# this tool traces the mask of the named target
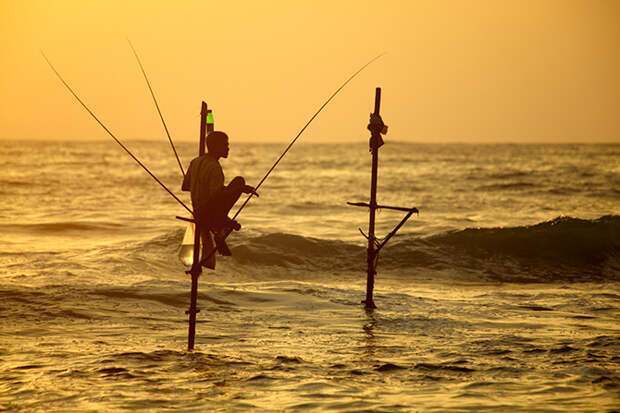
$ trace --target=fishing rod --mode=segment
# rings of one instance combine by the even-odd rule
[[[144,68],[138,55],[131,41],[127,37],[127,40],[136,58],[143,75],[145,79],[154,102],[168,138],[182,174],[185,176],[185,173],[180,160],[174,144],[171,137],[165,121],[159,106],[153,90]]]
[[[141,167],[165,190],[179,203],[193,215],[193,211],[169,189],[135,156],[129,150],[97,117],[79,97],[63,78],[50,61],[41,49],[41,53],[48,64],[63,84],[84,108],[97,122]]]
[[[354,78],[369,65],[384,55],[384,53],[378,55],[369,61],[347,79],[322,105],[292,140],[287,147],[255,188],[256,192],[259,188],[279,163],[297,140],[310,124],[333,98]],[[250,193],[248,197],[235,214],[232,219],[234,220],[244,208],[255,194],[255,193]]]

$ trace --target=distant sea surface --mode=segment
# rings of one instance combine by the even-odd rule
[[[417,207],[421,213],[413,216],[381,252],[375,286],[376,311],[366,312],[360,303],[365,294],[365,240],[359,230],[368,231],[368,209],[350,206],[345,202],[369,202],[371,160],[367,142],[350,144],[312,144],[301,141],[285,157],[238,218],[243,228],[228,238],[233,257],[218,257],[216,272],[206,270],[200,278],[196,351],[186,352],[190,279],[177,255],[186,224],[174,217],[188,214],[113,142],[77,143],[0,141],[0,411],[184,411],[266,411],[409,412],[416,411],[607,412],[620,410],[620,145],[421,145],[390,142],[389,136],[379,155],[378,202],[383,205]],[[221,161],[227,181],[239,174],[256,185],[287,144],[249,144],[232,141],[229,159]],[[189,195],[180,191],[182,175],[167,142],[127,142],[128,148],[189,205]],[[384,238],[405,214],[385,208],[377,213],[377,235]],[[180,143],[178,149],[185,169],[197,150],[196,144]]]

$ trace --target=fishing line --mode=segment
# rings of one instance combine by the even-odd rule
[[[268,171],[255,188],[256,191],[259,188],[297,140],[305,130],[316,117],[331,100],[354,78],[369,65],[384,55],[386,53],[382,53],[372,59],[355,72],[329,97],[297,134],[273,165]],[[251,193],[235,214],[232,219],[236,218],[254,195],[254,193]]]
[[[142,162],[131,153],[128,148],[124,146],[122,142],[115,137],[114,135],[97,117],[79,97],[63,78],[50,61],[42,50],[41,53],[48,64],[60,80],[71,93],[84,108],[99,124],[133,159],[166,191],[187,210],[193,215],[193,211],[160,181]]]
[[[143,75],[145,79],[154,102],[168,138],[177,161],[183,176],[186,176],[180,160],[174,144],[171,137],[165,121],[159,106],[153,90],[144,68],[138,55],[131,41],[127,37],[127,40],[136,58]]]

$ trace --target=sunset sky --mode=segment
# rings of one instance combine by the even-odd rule
[[[166,139],[150,95],[126,39],[130,38],[140,55],[174,140],[194,140],[198,138],[200,102],[204,99],[214,111],[217,128],[228,132],[232,140],[251,142],[283,142],[291,139],[325,100],[348,76],[377,54],[387,53],[351,82],[314,122],[302,139],[306,142],[365,141],[369,137],[365,128],[373,103],[375,86],[383,87],[382,116],[390,128],[388,139],[415,142],[620,142],[620,1],[575,0],[461,1],[322,1],[238,1],[0,0],[0,139],[100,140],[109,138],[60,83],[41,56],[43,50],[63,76],[106,125],[121,139]]]

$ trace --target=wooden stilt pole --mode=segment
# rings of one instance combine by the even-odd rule
[[[202,268],[200,262],[200,253],[201,249],[200,236],[201,229],[198,217],[194,217],[196,222],[195,229],[193,255],[193,261],[191,269],[189,273],[191,276],[191,284],[190,307],[186,312],[189,316],[188,345],[188,351],[194,350],[196,315],[199,311],[197,307],[198,278],[202,272]],[[206,104],[203,100],[201,107],[201,114],[200,135],[199,148],[198,152],[199,156],[205,153],[206,136],[208,132],[212,132],[213,124],[207,125],[207,119],[209,111]]]
[[[371,190],[369,203],[363,202],[347,202],[349,205],[369,208],[369,229],[367,235],[360,229],[363,236],[367,238],[368,242],[367,255],[367,281],[366,298],[363,302],[367,311],[371,311],[376,308],[373,298],[374,285],[379,252],[405,223],[413,213],[418,213],[418,209],[414,207],[404,207],[381,205],[377,204],[378,149],[384,144],[381,134],[387,134],[387,128],[380,116],[381,88],[376,88],[374,110],[371,116],[368,128],[371,132],[370,146],[370,150],[372,157],[371,182]],[[407,214],[385,238],[379,244],[375,235],[375,217],[377,209],[385,209],[408,212]]]
[[[377,207],[377,203],[376,199],[377,189],[378,157],[379,142],[381,139],[380,135],[381,129],[377,130],[371,130],[371,138],[370,145],[372,156],[371,189],[369,207],[369,226],[367,256],[367,286],[365,304],[365,309],[372,309],[376,308],[373,298],[374,281],[374,277],[376,273],[377,251],[375,232],[375,215]],[[376,88],[374,110],[373,115],[380,115],[381,88]]]

